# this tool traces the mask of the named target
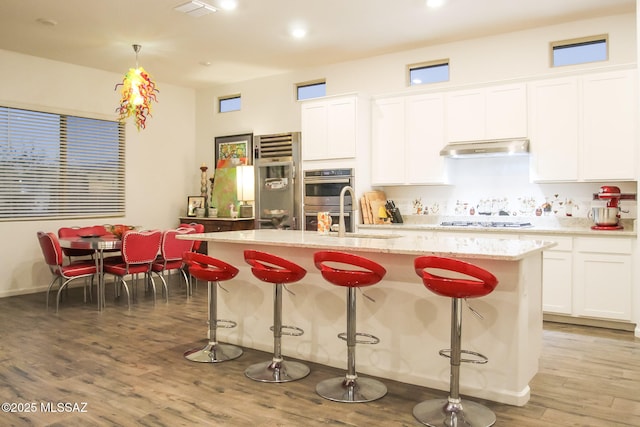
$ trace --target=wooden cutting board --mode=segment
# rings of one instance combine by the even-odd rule
[[[386,201],[386,196],[383,191],[375,190],[376,191],[365,192],[364,196],[367,201],[369,208],[370,217],[373,224],[382,224],[385,222],[378,217],[380,206],[385,207]]]

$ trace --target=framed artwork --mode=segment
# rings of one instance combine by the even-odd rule
[[[187,215],[189,217],[197,217],[196,209],[205,208],[205,197],[201,196],[188,196]]]
[[[215,168],[218,169],[220,168],[235,167],[239,165],[251,165],[253,157],[253,133],[229,136],[215,137]]]

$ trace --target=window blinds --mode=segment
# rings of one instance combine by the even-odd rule
[[[56,218],[123,216],[125,211],[125,176],[124,125],[117,122],[27,110],[0,106],[0,220]]]

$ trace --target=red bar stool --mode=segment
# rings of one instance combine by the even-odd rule
[[[335,285],[347,287],[347,332],[339,334],[339,338],[347,341],[348,366],[345,377],[330,378],[317,384],[316,391],[319,395],[329,400],[340,402],[367,402],[379,399],[387,393],[387,387],[379,381],[369,378],[359,378],[356,373],[355,364],[355,344],[377,344],[380,340],[372,335],[356,332],[356,299],[355,288],[369,286],[379,282],[386,275],[386,270],[380,265],[368,259],[348,253],[333,251],[319,251],[314,254],[315,265],[320,271],[325,280]],[[337,267],[346,266],[356,267],[353,269],[342,269]]]
[[[448,399],[435,399],[422,402],[416,405],[413,410],[414,417],[423,424],[436,427],[445,426],[492,426],[496,421],[496,416],[490,409],[480,404],[470,401],[462,402],[459,393],[460,363],[465,362],[480,364],[487,363],[488,359],[482,354],[461,349],[461,328],[462,318],[461,303],[462,299],[482,297],[492,292],[499,282],[494,275],[483,269],[472,264],[454,259],[431,256],[424,256],[414,259],[415,271],[422,279],[425,286],[431,291],[438,295],[452,298],[451,311],[451,349],[440,350],[439,354],[450,359],[450,391]],[[430,269],[452,272],[458,277],[442,277],[429,272]],[[461,359],[462,354],[470,355],[470,358]],[[474,314],[480,315],[469,307]]]
[[[184,357],[194,362],[215,363],[234,359],[242,355],[243,351],[240,347],[228,344],[217,343],[217,327],[232,328],[237,325],[235,321],[217,319],[217,287],[220,281],[230,280],[236,276],[239,270],[235,267],[222,261],[206,255],[194,252],[185,252],[184,259],[188,266],[190,274],[197,279],[208,282],[208,321],[209,327],[208,344],[201,348],[194,348],[184,353]]]
[[[251,250],[244,250],[245,261],[250,265],[253,275],[262,281],[274,284],[274,305],[272,330],[274,339],[274,353],[271,361],[258,363],[250,366],[244,371],[247,377],[254,380],[263,382],[282,383],[300,379],[306,377],[311,370],[305,365],[298,362],[283,360],[281,349],[281,335],[300,336],[305,332],[301,329],[291,326],[282,325],[282,289],[284,284],[296,282],[302,279],[306,274],[306,270],[296,264],[272,254]]]

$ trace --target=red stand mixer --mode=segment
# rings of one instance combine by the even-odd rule
[[[621,229],[624,227],[619,224],[620,216],[620,211],[619,202],[622,196],[620,188],[616,186],[611,186],[605,185],[600,188],[599,193],[594,194],[594,200],[606,201],[606,205],[592,207],[592,217],[595,223],[591,228],[595,230],[612,230]]]

